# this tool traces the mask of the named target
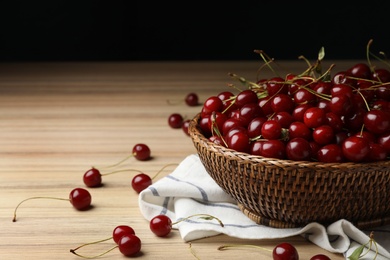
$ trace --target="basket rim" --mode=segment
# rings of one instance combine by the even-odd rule
[[[390,167],[390,160],[379,161],[371,162],[353,162],[331,163],[326,163],[314,161],[297,161],[286,159],[269,158],[257,155],[253,155],[244,152],[240,152],[212,142],[202,134],[197,121],[201,118],[201,114],[199,111],[190,121],[188,131],[193,142],[200,142],[209,150],[219,152],[225,156],[230,156],[236,159],[244,161],[250,161],[254,163],[264,163],[271,164],[277,166],[283,165],[287,166],[324,169],[325,168],[351,168],[349,169],[358,168],[379,168]]]

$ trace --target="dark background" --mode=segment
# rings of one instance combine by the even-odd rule
[[[0,61],[90,61],[163,60],[257,60],[260,56],[254,53],[255,48],[263,50],[270,56],[276,59],[297,59],[301,54],[310,59],[316,58],[320,47],[325,46],[325,59],[366,59],[366,45],[370,39],[374,40],[371,49],[374,53],[390,51],[390,24],[388,4],[384,1],[363,1],[363,3],[339,1],[335,3],[329,2],[265,1],[207,2],[181,1],[174,3],[167,1],[69,1],[63,0],[41,1],[37,0],[25,1],[11,0],[0,4]]]

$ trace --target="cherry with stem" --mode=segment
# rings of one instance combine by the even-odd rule
[[[14,211],[13,222],[16,222],[16,214],[19,207],[25,202],[30,200],[41,199],[50,199],[57,200],[70,201],[70,202],[74,208],[80,211],[82,211],[86,210],[90,208],[92,199],[91,195],[88,190],[81,188],[74,188],[69,194],[69,198],[62,198],[46,196],[37,196],[28,198],[23,200],[16,206]]]
[[[73,249],[70,249],[70,252],[80,257],[87,259],[91,259],[100,257],[108,253],[117,248],[121,251],[121,253],[127,256],[131,256],[139,252],[141,247],[141,242],[139,238],[135,234],[134,229],[129,226],[125,225],[120,225],[113,229],[111,237],[83,244]],[[76,252],[78,250],[83,247],[111,240],[112,238],[117,245],[97,255],[92,256],[88,256],[82,255]]]
[[[214,216],[207,214],[194,214],[185,218],[183,218],[175,222],[171,222],[173,221],[167,216],[163,214],[161,214],[152,218],[150,221],[149,227],[154,234],[159,237],[164,237],[168,235],[171,231],[172,230],[172,226],[189,219],[194,217],[198,217],[207,220],[214,220],[218,221],[218,222],[221,227],[225,227],[222,221],[218,218]]]

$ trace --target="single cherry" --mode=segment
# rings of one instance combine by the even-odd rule
[[[331,258],[323,254],[318,254],[313,256],[309,259],[312,260],[331,260]]]
[[[36,199],[48,199],[61,200],[70,201],[70,202],[74,208],[81,211],[86,210],[90,208],[92,199],[91,195],[88,190],[81,188],[75,188],[69,193],[69,197],[68,199],[64,198],[51,197],[43,196],[32,197],[22,200],[16,207],[14,211],[13,223],[14,222],[16,222],[16,212],[20,205],[26,201]]]
[[[169,115],[168,119],[168,123],[170,127],[175,129],[180,128],[181,128],[184,121],[184,119],[182,115],[178,113],[174,113],[170,115]]]
[[[224,227],[224,225],[221,220],[215,217],[208,214],[195,214],[179,220],[173,223],[171,219],[167,216],[163,214],[159,214],[161,215],[157,215],[151,219],[149,225],[150,229],[156,236],[160,237],[164,237],[168,235],[171,231],[172,230],[172,226],[193,217],[197,216],[200,218],[207,220],[211,220],[215,219],[219,222],[220,226]]]
[[[286,242],[285,242],[278,244],[273,250],[273,259],[276,260],[297,260],[299,259],[299,255],[296,248],[291,244]]]

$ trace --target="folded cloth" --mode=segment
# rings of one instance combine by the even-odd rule
[[[341,219],[326,227],[318,223],[311,223],[301,228],[274,228],[257,224],[246,216],[238,207],[235,201],[226,193],[217,184],[209,175],[196,154],[191,154],[184,159],[172,173],[154,183],[139,194],[139,205],[142,215],[148,220],[159,214],[164,214],[171,218],[172,222],[183,220],[172,227],[178,229],[182,238],[186,242],[207,237],[223,234],[233,237],[245,239],[268,239],[285,238],[297,235],[301,235],[320,247],[334,253],[342,253],[347,259],[357,247],[368,242],[370,230],[364,231],[357,228],[347,220]],[[377,260],[390,259],[390,225],[374,229],[374,237],[378,244],[379,254]],[[223,221],[224,228],[214,219],[206,219],[198,217],[187,218],[196,214],[209,214]],[[373,259],[375,252],[371,251],[363,259]]]

